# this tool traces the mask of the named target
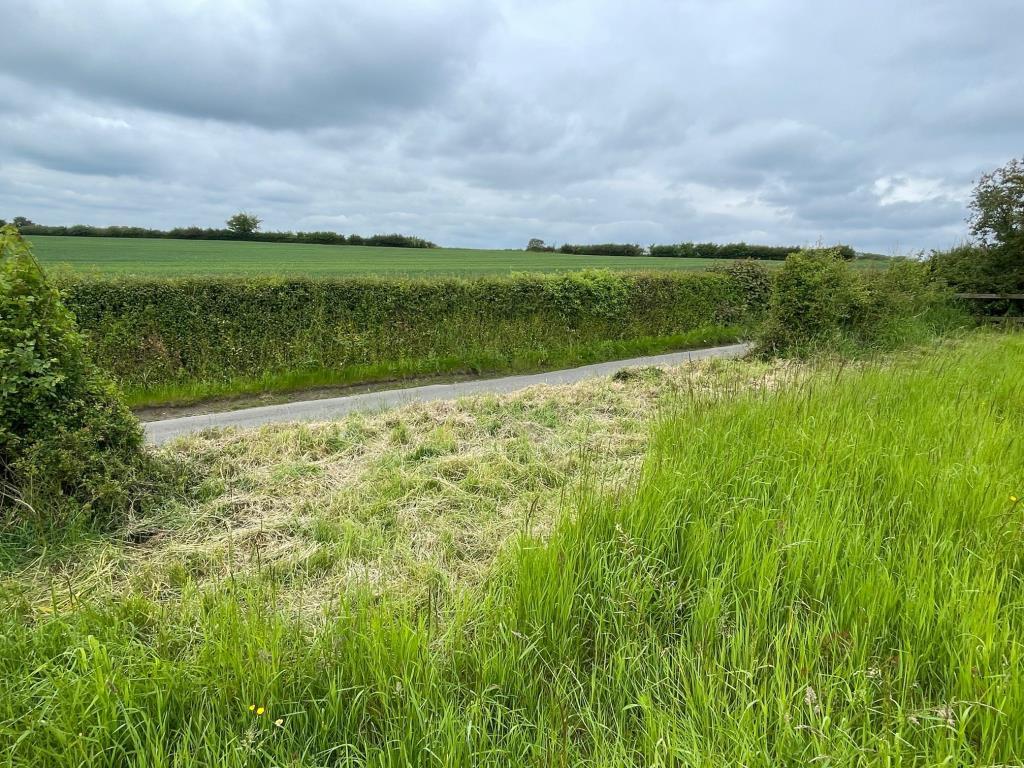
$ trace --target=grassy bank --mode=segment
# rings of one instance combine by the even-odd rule
[[[498,373],[575,365],[615,357],[733,341],[761,313],[765,299],[752,299],[747,285],[722,273],[626,274],[605,271],[556,275],[523,275],[507,278],[436,278],[419,280],[363,278],[340,280],[246,280],[203,278],[184,280],[118,280],[78,279],[60,282],[65,301],[90,339],[97,362],[118,380],[133,405],[193,402],[211,397],[464,373]]]
[[[4,609],[0,614],[0,736],[9,765],[542,765],[1015,764],[1024,759],[1024,691],[1021,493],[1024,337],[987,335],[883,361],[812,368],[723,362],[684,373],[635,372],[586,387],[445,405],[329,425],[196,438],[169,450],[197,473],[200,498],[170,503],[160,520],[137,521],[131,541],[93,539],[68,550],[4,543]],[[660,406],[664,413],[653,434],[635,425]]]

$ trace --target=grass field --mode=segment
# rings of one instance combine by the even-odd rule
[[[619,270],[700,270],[728,262],[716,259],[638,258],[537,253],[515,250],[419,249],[216,241],[36,236],[29,238],[37,258],[47,267],[65,266],[75,271],[107,275],[126,275],[174,277],[208,275],[328,276],[377,275],[486,275],[516,272],[554,272],[599,268]],[[886,262],[875,260],[857,260],[857,267],[876,268]],[[778,266],[779,262],[764,262],[770,266]]]
[[[1024,759],[1024,474],[1023,336],[983,334],[876,361],[810,365],[723,362],[668,372],[636,370],[603,382],[422,407],[328,424],[194,437],[163,452],[190,480],[155,510],[112,535],[81,535],[60,542],[26,529],[7,529],[0,541],[0,765],[22,766],[748,765],[1019,765]]]
[[[634,258],[599,256],[582,256],[509,250],[421,249],[240,242],[36,236],[30,238],[35,254],[48,267],[66,265],[77,271],[87,271],[105,275],[188,276],[205,275],[249,275],[338,276],[378,274],[383,275],[478,275],[517,272],[552,272],[591,268],[638,270],[698,270],[722,261],[705,259]]]

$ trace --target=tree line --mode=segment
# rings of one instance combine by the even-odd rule
[[[227,220],[224,228],[216,228],[193,226],[163,230],[151,228],[123,226],[100,227],[88,225],[57,226],[38,224],[25,217],[17,216],[10,222],[24,235],[38,235],[86,237],[139,238],[201,240],[238,240],[259,242],[294,243],[411,248],[437,248],[437,244],[422,238],[397,233],[375,234],[367,237],[356,234],[346,235],[330,231],[293,232],[287,231],[260,231],[261,220],[253,214],[239,212]],[[8,223],[0,218],[0,226]]]
[[[635,244],[606,243],[602,244],[564,244],[557,247],[547,244],[542,240],[535,238],[529,241],[526,251],[584,255],[603,255],[633,257],[642,256],[740,260],[747,259],[784,261],[789,254],[802,250],[801,246],[775,246],[748,244],[743,242],[726,244],[685,242],[676,244],[652,245],[648,248]],[[856,255],[855,250],[848,245],[837,245],[832,247],[841,258],[851,261]]]

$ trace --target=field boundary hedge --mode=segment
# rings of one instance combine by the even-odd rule
[[[438,247],[435,243],[420,237],[395,233],[376,234],[369,236],[354,234],[348,236],[331,231],[271,231],[243,234],[224,228],[180,227],[167,230],[122,226],[99,227],[88,225],[54,226],[33,224],[22,225],[19,229],[22,236],[48,236],[138,239],[204,240],[285,243],[293,243],[429,249]]]
[[[799,246],[776,246],[749,244],[744,242],[720,244],[685,242],[671,245],[651,245],[649,252],[652,257],[693,258],[740,260],[746,259],[783,261],[791,254],[805,249]],[[854,260],[856,253],[853,248],[847,245],[838,245],[833,248],[838,251],[841,257],[846,260]]]
[[[667,274],[584,271],[571,274],[465,278],[403,279],[358,277],[329,279],[135,278],[118,279],[61,277],[64,300],[91,341],[95,357],[131,394],[185,387],[214,390],[230,380],[313,371],[338,371],[385,369],[429,370],[435,362],[438,371],[452,367],[453,361],[486,361],[500,369],[515,369],[517,360],[561,359],[569,352],[612,343],[681,336],[699,329],[750,328],[764,310],[765,301],[751,302],[748,282],[724,272]]]

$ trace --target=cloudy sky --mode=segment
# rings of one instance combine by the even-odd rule
[[[453,246],[522,247],[530,236],[558,242],[715,240],[794,244],[839,240],[886,254],[947,245],[964,236],[964,204],[974,178],[1024,151],[1024,70],[1019,49],[1024,10],[1022,0],[379,0],[0,0],[0,218],[23,215],[45,224],[217,225],[238,208],[257,212],[271,229],[331,229],[347,233],[407,232]]]

